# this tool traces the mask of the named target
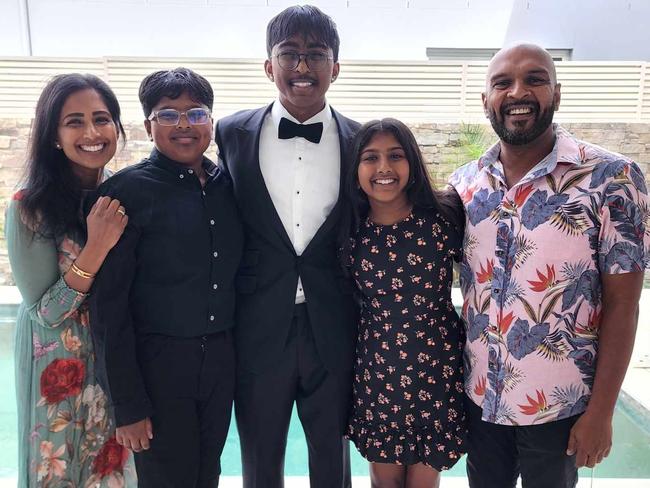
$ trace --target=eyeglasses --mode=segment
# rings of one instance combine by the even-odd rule
[[[152,112],[148,118],[150,121],[155,119],[157,123],[163,126],[174,126],[178,125],[182,116],[185,115],[189,124],[192,125],[203,125],[211,123],[211,114],[210,110],[203,108],[193,108],[184,112],[180,112],[174,109],[164,109],[154,112]]]
[[[301,53],[290,51],[286,51],[275,55],[281,68],[285,70],[293,71],[299,66],[300,62],[304,59],[307,66],[311,71],[321,71],[325,69],[333,58],[324,53],[315,52],[305,53]]]

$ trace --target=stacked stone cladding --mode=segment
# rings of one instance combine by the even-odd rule
[[[0,200],[2,207],[0,214],[0,285],[13,285],[4,238],[4,210],[7,202],[20,185],[20,181],[24,173],[28,138],[32,121],[27,119],[0,119]],[[464,132],[467,127],[462,124],[446,123],[423,123],[410,125],[419,143],[434,183],[438,186],[443,185],[450,173],[468,160],[467,150],[464,144]],[[638,163],[648,178],[650,162],[650,124],[636,123],[566,123],[561,124],[577,137],[630,157]],[[114,170],[118,170],[141,159],[150,153],[152,144],[148,139],[141,122],[128,122],[125,126],[128,141],[121,147],[109,167]],[[496,142],[496,137],[489,125],[482,125],[485,143]],[[214,158],[217,148],[212,144],[207,153],[208,157]]]

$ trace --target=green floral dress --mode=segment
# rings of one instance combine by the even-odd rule
[[[23,220],[18,207],[22,194],[17,192],[7,210],[5,230],[10,261],[14,278],[23,298],[17,317],[15,359],[19,438],[19,460],[18,487],[64,487],[68,488],[105,487],[133,487],[137,485],[134,465],[129,451],[116,443],[114,421],[110,413],[107,397],[95,379],[93,349],[85,300],[88,295],[69,288],[62,278],[81,250],[83,239],[71,236],[49,239],[36,235]]]

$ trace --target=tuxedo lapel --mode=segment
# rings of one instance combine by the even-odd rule
[[[243,166],[239,177],[246,180],[242,188],[246,188],[250,194],[243,196],[246,202],[245,206],[250,208],[249,217],[255,220],[255,225],[260,228],[267,227],[279,235],[284,244],[293,251],[294,248],[281,220],[276,210],[260,169],[259,150],[261,129],[266,115],[273,105],[254,113],[254,115],[242,123],[236,130],[240,152],[239,162]]]
[[[350,126],[347,122],[339,113],[332,109],[332,114],[336,123],[339,137],[340,155],[340,170],[339,195],[335,205],[306,248],[304,253],[307,253],[312,246],[316,246],[321,239],[326,236],[338,221],[342,209],[344,197],[344,184],[349,164],[348,160],[349,156],[348,152],[355,134]]]

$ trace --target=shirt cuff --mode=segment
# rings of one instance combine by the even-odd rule
[[[148,397],[144,397],[127,402],[113,405],[116,424],[117,428],[135,423],[153,415],[153,407]]]

